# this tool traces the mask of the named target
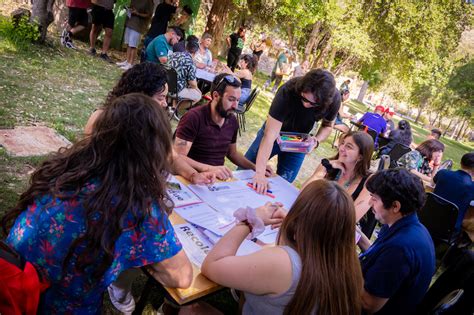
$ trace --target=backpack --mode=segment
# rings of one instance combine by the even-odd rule
[[[49,284],[41,280],[34,266],[30,263],[26,261],[13,249],[4,241],[0,240],[0,314],[13,314],[11,315],[21,314],[32,315],[37,313],[41,293],[49,287]]]

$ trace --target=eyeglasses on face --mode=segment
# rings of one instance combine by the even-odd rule
[[[311,106],[316,107],[321,105],[317,102],[314,102],[309,100],[302,95],[300,95],[301,100],[306,103],[309,103]]]

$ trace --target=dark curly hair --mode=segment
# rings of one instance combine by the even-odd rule
[[[384,170],[376,173],[367,180],[366,187],[369,192],[376,195],[381,198],[384,208],[390,208],[393,204],[396,201],[400,202],[401,206],[400,212],[405,215],[418,211],[422,208],[425,202],[425,193],[421,179],[407,170],[402,168]]]
[[[253,74],[255,71],[258,65],[258,58],[255,56],[251,54],[245,54],[240,57],[240,58],[246,62],[248,70]]]
[[[114,99],[120,96],[131,93],[142,93],[148,96],[153,97],[156,93],[160,93],[164,90],[167,83],[167,78],[166,69],[160,64],[149,62],[145,62],[136,65],[122,74],[121,78],[116,85],[108,95],[105,102],[104,107],[112,103]]]
[[[321,69],[314,69],[306,73],[303,77],[299,78],[296,84],[296,90],[297,94],[304,92],[308,92],[312,93],[315,98],[316,102],[327,108],[338,97],[340,103],[340,94],[335,87],[335,83],[334,76],[328,71]]]
[[[131,213],[139,226],[146,216],[150,215],[153,203],[157,205],[162,212],[170,213],[172,209],[167,204],[166,177],[170,170],[168,159],[172,149],[171,134],[171,127],[164,110],[157,106],[153,99],[142,94],[134,93],[119,97],[106,107],[96,122],[94,130],[90,136],[55,154],[49,158],[32,174],[30,186],[21,196],[17,205],[2,218],[3,233],[7,234],[16,218],[32,204],[36,198],[46,195],[51,195],[53,201],[58,199],[62,202],[72,200],[83,193],[83,187],[89,183],[98,181],[97,188],[81,198],[85,221],[84,232],[76,236],[70,247],[66,251],[63,266],[64,271],[73,268],[77,271],[83,273],[87,267],[93,266],[93,278],[100,278],[113,262],[115,243],[124,229],[124,218]],[[47,211],[49,206],[45,205],[43,211]],[[77,249],[84,246],[85,250]]]

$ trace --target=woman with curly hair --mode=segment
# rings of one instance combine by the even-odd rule
[[[2,218],[3,232],[8,235],[6,241],[25,259],[33,264],[37,270],[51,285],[42,296],[40,314],[99,314],[101,310],[104,290],[124,271],[145,266],[157,280],[166,286],[186,288],[190,285],[192,277],[192,267],[179,242],[168,218],[171,208],[166,192],[166,180],[169,170],[168,157],[172,148],[170,123],[154,100],[142,94],[131,94],[118,97],[105,107],[95,122],[90,136],[57,153],[44,162],[32,175],[30,186],[21,196],[17,205]]]
[[[136,65],[122,74],[121,78],[116,85],[108,95],[102,108],[98,109],[90,116],[83,132],[87,135],[92,133],[95,122],[105,109],[115,98],[131,93],[142,93],[154,99],[162,108],[163,112],[167,105],[166,99],[168,90],[166,71],[164,67],[160,64],[145,62]],[[213,182],[216,176],[219,178],[220,174],[212,172],[204,172],[200,173],[192,167],[177,154],[172,149],[171,161],[173,174],[179,174],[189,181],[196,184],[208,184]]]

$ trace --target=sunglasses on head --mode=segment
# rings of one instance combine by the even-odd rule
[[[309,100],[302,95],[300,95],[301,100],[306,103],[309,103],[311,106],[316,107],[321,105],[317,102],[314,102]]]
[[[234,76],[229,74],[221,78],[217,84],[215,90],[217,90],[224,81],[225,81],[230,84],[233,84],[235,82],[240,82],[240,80]]]

